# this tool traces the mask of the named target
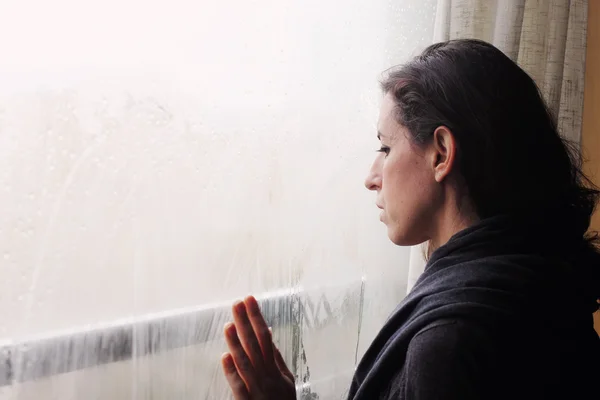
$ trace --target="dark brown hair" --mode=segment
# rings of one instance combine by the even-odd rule
[[[513,61],[492,45],[479,40],[463,39],[438,43],[428,47],[424,52],[406,64],[388,71],[381,85],[384,93],[392,95],[396,102],[396,120],[409,130],[413,143],[420,145],[428,143],[437,127],[445,126],[451,131],[457,144],[457,167],[470,203],[479,218],[483,219],[506,214],[550,213],[562,230],[568,231],[569,236],[583,242],[588,250],[585,263],[600,261],[594,245],[595,235],[585,235],[600,194],[582,172],[580,155],[574,146],[560,136],[554,119],[533,79]],[[600,288],[594,287],[595,295],[600,297]],[[596,279],[600,266],[595,266]]]

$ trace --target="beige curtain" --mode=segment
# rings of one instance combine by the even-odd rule
[[[482,39],[494,44],[519,64],[536,80],[555,115],[562,135],[577,142],[580,140],[583,99],[587,13],[587,0],[439,0],[434,35],[434,42],[458,38],[475,38]]]
[[[587,16],[588,0],[438,0],[433,41],[437,42],[457,38],[475,38],[487,41],[495,45],[520,65],[536,80],[554,115],[560,131],[564,138],[580,143],[582,120]],[[409,273],[409,291],[422,271],[424,264],[422,247],[418,246],[412,249]]]

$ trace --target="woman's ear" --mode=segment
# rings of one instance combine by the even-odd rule
[[[433,141],[431,149],[432,153],[432,168],[433,166],[435,180],[439,183],[443,181],[450,173],[453,169],[456,155],[456,142],[453,134],[446,126],[440,126],[433,132]]]

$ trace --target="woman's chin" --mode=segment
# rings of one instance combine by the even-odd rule
[[[421,244],[428,240],[423,238],[420,236],[418,237],[414,235],[408,235],[398,231],[389,226],[388,227],[388,236],[391,241],[396,245],[401,246],[415,246]]]

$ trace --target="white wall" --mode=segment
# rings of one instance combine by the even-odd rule
[[[409,251],[392,247],[378,219],[373,196],[362,185],[377,145],[376,136],[380,72],[416,53],[431,41],[435,0],[320,1],[316,0],[195,1],[109,0],[4,0],[0,5],[0,252],[0,338],[10,339],[182,307],[229,300],[251,293],[289,287],[324,287],[367,280],[366,311],[360,341],[360,353],[405,291]],[[42,398],[87,399],[151,398],[156,392],[138,390],[138,383],[161,373],[161,369],[132,369],[125,379],[127,390],[101,394],[99,386],[89,387],[87,371],[26,387],[3,388],[3,398]],[[314,380],[352,369],[358,332],[341,341],[338,327],[320,332],[305,331],[308,364],[333,345],[337,359],[314,362]],[[217,386],[225,396],[219,373],[191,391],[202,398]],[[203,356],[207,365],[217,362],[221,342]],[[175,380],[186,386],[198,380],[184,374]],[[181,398],[163,388],[158,398]]]

